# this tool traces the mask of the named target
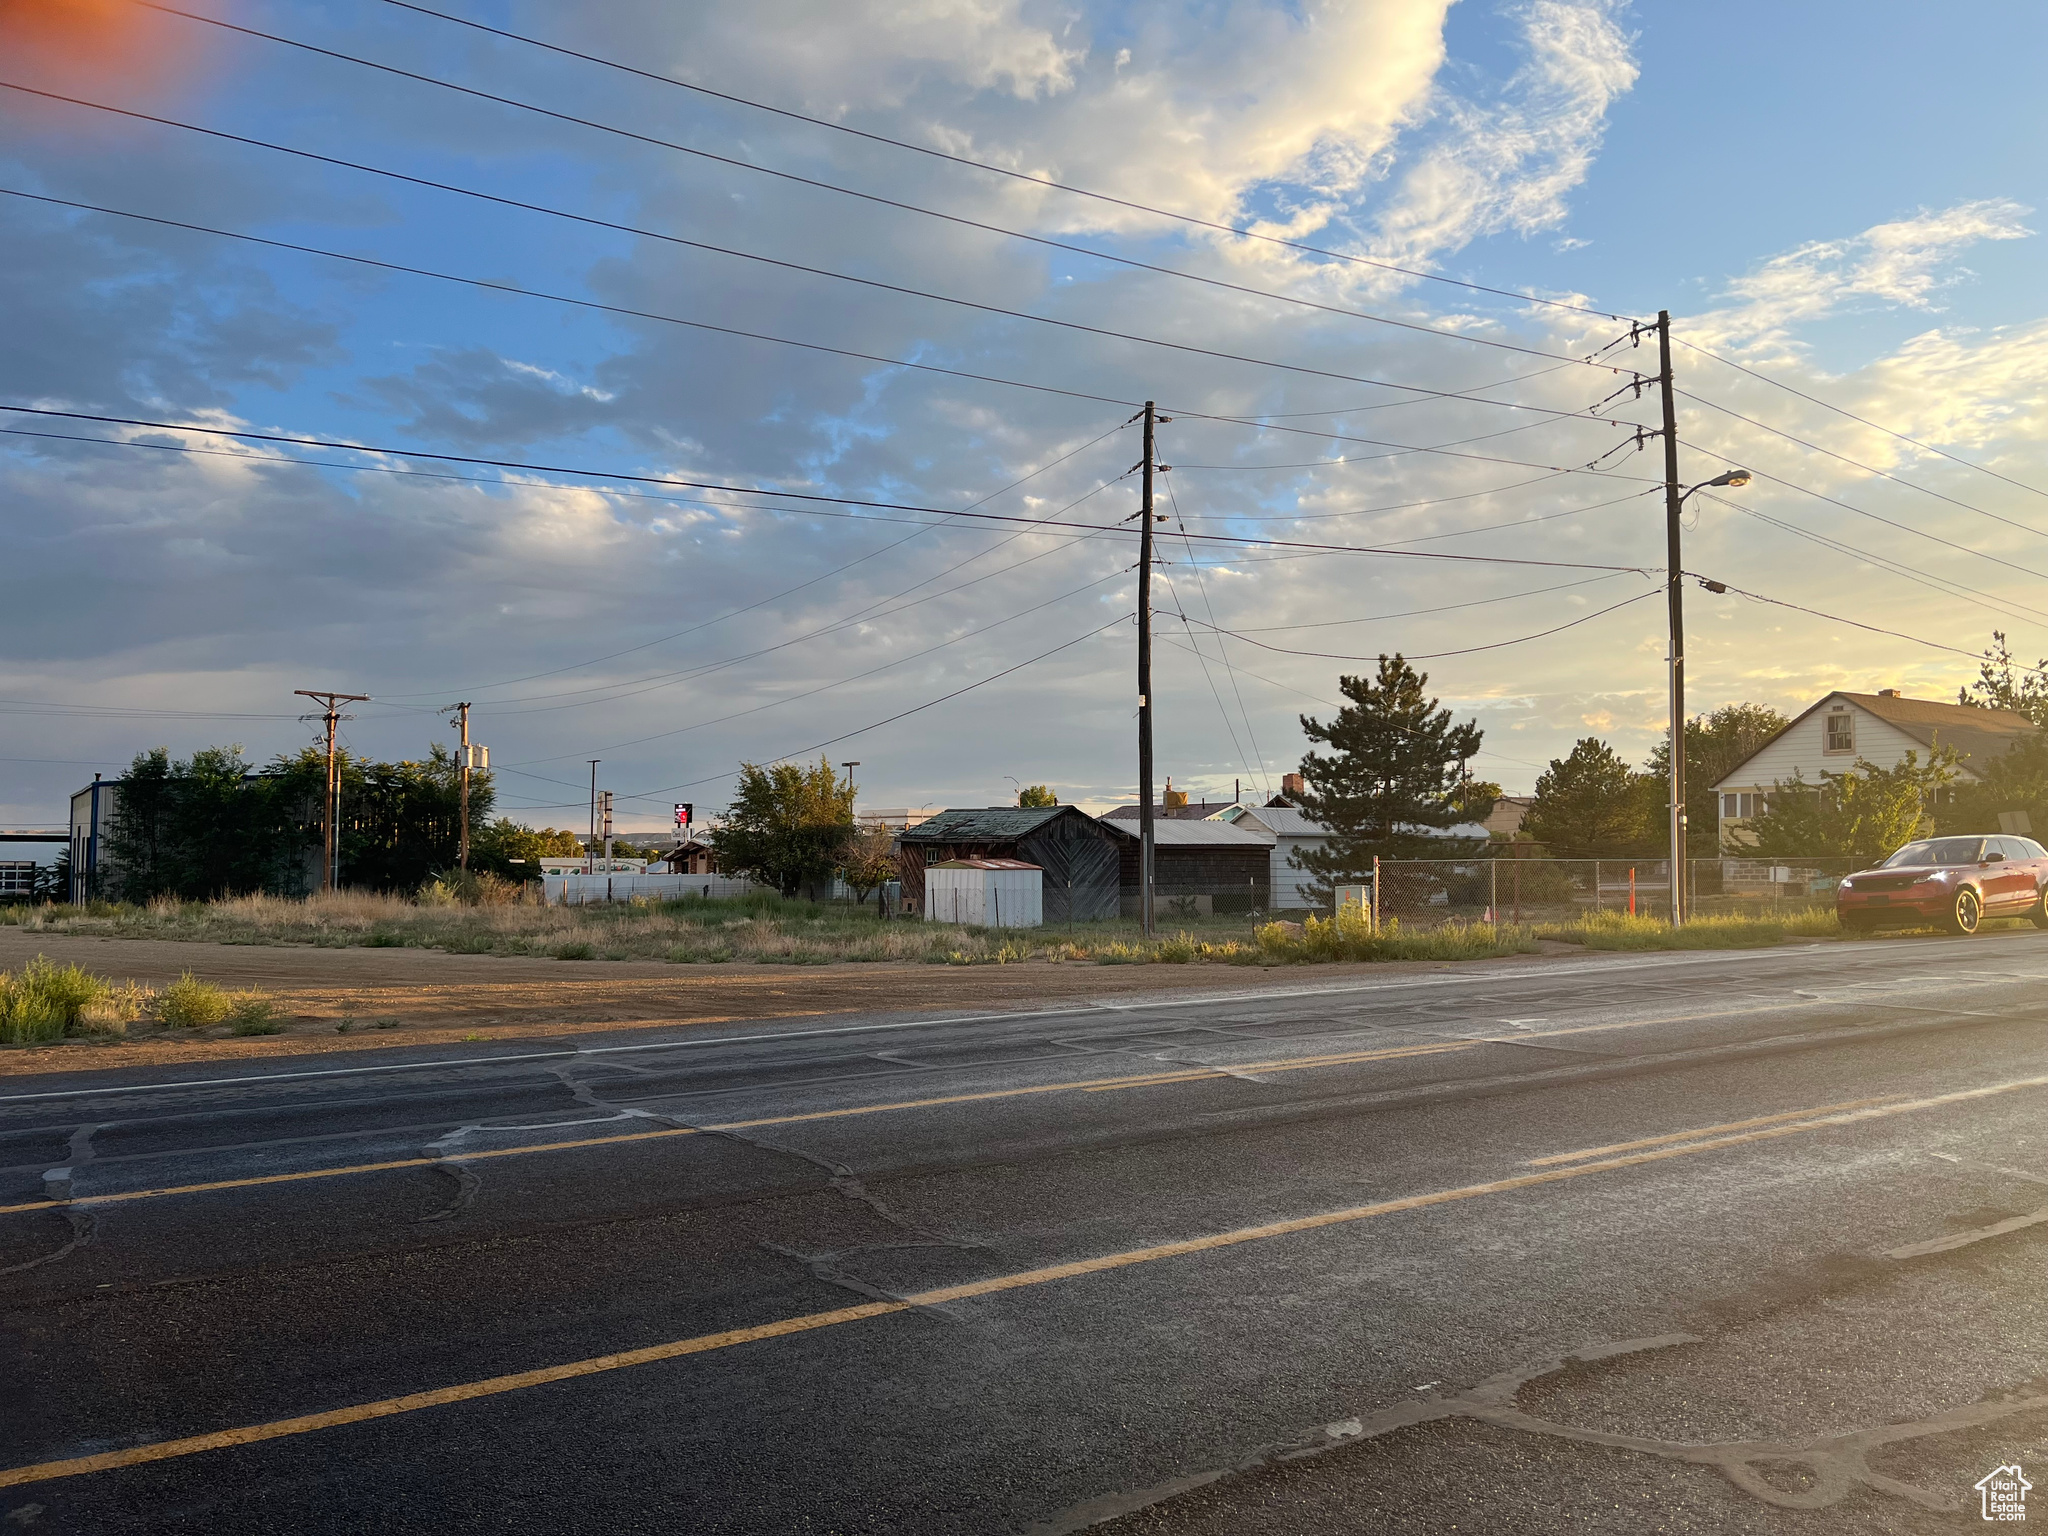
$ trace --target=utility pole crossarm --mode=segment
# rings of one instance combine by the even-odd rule
[[[349,702],[367,702],[371,696],[319,690],[294,689],[295,696],[305,696],[322,705],[321,718],[325,725],[326,785],[323,806],[323,861],[321,890],[330,893],[338,888],[339,781],[336,756],[337,725],[343,717],[340,707]]]

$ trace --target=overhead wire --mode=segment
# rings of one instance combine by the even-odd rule
[[[1026,518],[1021,516],[753,486],[620,471],[587,469],[473,455],[456,455],[421,449],[388,447],[298,435],[253,432],[192,423],[179,423],[0,402],[0,412],[145,428],[240,440],[321,448],[573,477],[711,490],[804,503],[796,507],[756,506],[748,510],[812,513],[812,504],[907,512],[1013,525],[1071,528],[1089,532],[1117,532],[1113,526]],[[1519,565],[1586,570],[1633,571],[1641,566],[1553,561],[1518,557],[1395,550],[1376,547],[1192,533],[1187,537],[1206,543],[1470,563]]]
[[[1135,615],[1127,613],[1086,633],[990,675],[878,721],[779,755],[769,761],[784,761],[832,746],[901,720],[985,686],[1058,654],[1132,620]],[[722,774],[626,795],[630,800],[652,798],[734,777],[739,770],[735,769]]]
[[[1673,340],[1690,351],[1918,449],[2034,494],[2048,497],[2047,491],[1890,428],[1752,368],[1684,339],[1674,333]]]
[[[653,145],[1001,235],[1166,276],[1299,307],[1520,354],[1559,360],[1566,366],[1590,360],[1328,304],[1188,272],[1009,229],[779,171],[500,96],[253,29],[233,27],[239,31],[392,74]],[[642,237],[678,243],[718,254],[765,262],[950,303],[972,302],[882,283],[529,202],[166,117],[0,79],[3,88],[390,179]],[[1614,372],[1635,372],[1606,365]]]
[[[2048,612],[1996,593],[1987,592],[1904,564],[1870,550],[1788,523],[1729,498],[1702,491],[1702,499],[1761,522],[1793,536],[1879,568],[1885,572],[2024,624],[2031,618],[2048,621]]]
[[[1613,321],[1627,321],[1633,318],[1570,302],[1472,282],[1348,253],[1163,209],[867,131],[696,84],[403,0],[386,0],[401,9],[676,88],[1010,179],[1251,240],[1432,282]],[[290,40],[150,0],[135,0],[147,8],[229,30],[289,44]],[[313,45],[291,44],[312,50]]]
[[[1257,776],[1270,795],[1270,779],[1266,771],[1264,755],[1257,747],[1255,733],[1229,658],[1226,645],[1219,636],[1218,644],[1219,656],[1231,680],[1234,693],[1258,769]],[[1198,591],[1212,622],[1215,616],[1213,605],[1207,593],[1201,566],[1195,559],[1192,543],[1186,537],[1188,529],[1179,509],[1170,472],[1164,478],[1169,499],[1189,556],[1188,563],[1196,578]],[[1236,742],[1236,733],[1209,670],[1207,660],[1197,646],[1197,656],[1201,659],[1203,673],[1209,684],[1240,760],[1249,772],[1251,765]],[[1168,587],[1173,594],[1176,610],[1184,606],[1169,576]]]
[[[1679,389],[1676,394],[1697,404],[1731,417],[1752,427],[1871,475],[1900,485],[1951,505],[2037,537],[2048,538],[2048,531],[1979,507],[1809,441],[1691,391]]]
[[[1786,600],[1771,597],[1717,580],[1717,584],[1729,593],[1758,602],[1802,613],[1871,633],[1904,640],[1924,647],[1963,656],[1982,663],[1985,655],[1940,642],[1837,615]],[[2048,667],[2014,664],[2015,670],[2048,676]],[[1703,583],[1710,579],[1700,573],[1688,570],[1684,573]]]
[[[1439,652],[1404,655],[1411,661],[1440,659],[1495,650],[1528,643],[1568,630],[1660,594],[1664,590],[1663,583],[1656,587],[1606,607],[1544,630],[1507,640]],[[1359,662],[1376,660],[1376,656],[1318,652],[1278,646],[1254,639],[1248,633],[1207,625],[1221,634],[1228,634],[1264,650],[1292,656]]]
[[[1142,335],[912,287],[664,233],[568,213],[370,167],[351,166],[395,178],[698,250],[1008,319],[1225,362],[1364,385],[1397,389],[1428,397],[1460,400],[1549,416],[1579,416],[1578,412],[1437,390]],[[509,283],[466,276],[166,217],[0,187],[9,196],[267,246],[273,248],[605,312],[742,335],[739,331]],[[0,88],[25,89],[0,80]]]

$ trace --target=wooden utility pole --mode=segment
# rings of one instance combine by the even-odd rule
[[[1659,345],[1667,534],[1667,593],[1669,636],[1670,752],[1669,763],[1670,922],[1674,927],[1685,921],[1687,819],[1685,773],[1684,636],[1682,602],[1681,519],[1684,499],[1680,486],[1674,379],[1668,311],[1660,311],[1656,327]]]
[[[1155,933],[1154,873],[1153,744],[1150,576],[1153,558],[1155,429],[1158,418],[1154,402],[1147,400],[1142,411],[1143,435],[1141,529],[1138,593],[1138,631],[1137,648],[1140,868],[1140,919],[1143,933],[1149,937]]]
[[[459,822],[458,867],[466,872],[470,848],[470,793],[473,756],[469,735],[469,712],[472,706],[467,701],[450,706],[446,712],[455,713],[460,741],[459,778]]]
[[[336,756],[337,725],[340,721],[355,718],[340,712],[342,705],[351,702],[367,702],[369,696],[314,690],[295,690],[295,695],[308,697],[323,706],[323,714],[302,719],[324,719],[326,740],[326,788],[323,806],[323,864],[321,890],[330,893],[338,888],[339,781]]]

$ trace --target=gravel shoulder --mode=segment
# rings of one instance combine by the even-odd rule
[[[422,949],[215,945],[159,940],[0,931],[0,969],[17,967],[38,954],[124,982],[160,989],[186,972],[229,989],[261,989],[277,1000],[284,1030],[275,1036],[233,1037],[224,1028],[167,1030],[151,1024],[133,1025],[126,1039],[94,1037],[47,1045],[0,1048],[0,1076],[197,1061],[332,1053],[480,1039],[507,1040],[843,1014],[1025,1008],[1063,1001],[1296,986],[1452,969],[1442,961],[1273,967],[1151,964],[1126,966],[1040,960],[959,966],[889,963],[786,965],[735,963],[698,967],[657,962],[585,961],[455,954]],[[1542,957],[1524,955],[1457,966],[1526,965]],[[1556,955],[1585,958],[1576,946],[1545,944]]]

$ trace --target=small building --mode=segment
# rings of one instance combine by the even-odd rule
[[[1269,805],[1233,808],[1223,816],[1232,826],[1263,836],[1269,850],[1270,907],[1274,909],[1305,909],[1316,905],[1305,892],[1317,878],[1292,863],[1295,850],[1319,850],[1329,842],[1329,830],[1296,807],[1277,801]]]
[[[715,873],[717,869],[713,847],[707,835],[695,834],[655,857],[651,862],[659,862],[665,865],[668,872],[676,874],[705,875]]]
[[[1523,822],[1534,801],[1534,796],[1504,795],[1497,799],[1493,809],[1481,824],[1487,837],[1512,841],[1518,834]]]
[[[904,911],[922,911],[926,897],[925,872],[932,865],[958,859],[1011,859],[1034,865],[1042,871],[1041,890],[1043,921],[1057,923],[1113,919],[1119,912],[1119,834],[1077,807],[1069,805],[1043,808],[999,807],[946,809],[901,832],[898,858]]]
[[[1271,835],[1214,819],[1191,820],[1161,819],[1153,824],[1154,850],[1153,875],[1155,910],[1167,912],[1179,906],[1187,915],[1267,909],[1271,900]],[[1136,915],[1140,898],[1141,834],[1136,820],[1104,820],[1103,825],[1112,828],[1119,840],[1120,906],[1126,915]]]
[[[1043,872],[1039,867],[1013,858],[964,858],[925,865],[924,919],[986,927],[1035,927],[1043,925]]]
[[[1954,747],[1963,756],[1957,773],[1963,782],[1976,782],[1982,765],[2040,731],[2030,719],[2015,712],[1903,697],[1896,689],[1869,694],[1834,691],[1816,702],[1716,782],[1720,847],[1736,851],[1752,842],[1747,823],[1766,810],[1773,788],[1800,778],[1807,786],[1821,787],[1824,773],[1848,771],[1860,759],[1885,768],[1897,766],[1911,750],[1923,764],[1938,746]]]

